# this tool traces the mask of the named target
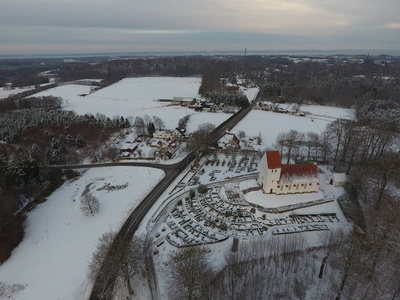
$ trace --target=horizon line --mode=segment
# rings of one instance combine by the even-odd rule
[[[202,55],[206,56],[219,55],[249,56],[254,55],[299,55],[303,54],[303,55],[312,53],[313,56],[348,55],[355,55],[359,56],[366,55],[377,55],[400,56],[400,51],[393,49],[359,49],[321,50],[322,49],[292,50],[285,49],[277,50],[252,50],[246,49],[246,51],[242,50],[224,50],[182,51],[125,51],[103,52],[85,52],[63,53],[37,53],[15,54],[0,54],[0,59],[15,58],[52,58],[85,57],[118,56],[138,56],[142,57],[147,56],[185,56]],[[397,54],[389,54],[389,53],[397,52]]]

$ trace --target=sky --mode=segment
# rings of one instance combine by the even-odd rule
[[[0,10],[0,55],[53,54],[84,53],[137,52],[239,51],[291,50],[380,50],[400,51],[400,0],[394,0],[209,0],[42,0],[2,0]]]

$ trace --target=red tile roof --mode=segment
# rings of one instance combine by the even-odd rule
[[[317,178],[318,172],[317,165],[313,164],[305,164],[301,165],[288,165],[282,166],[281,171],[281,179],[284,178],[287,180],[292,181],[289,179],[297,179],[305,177],[308,178]]]
[[[268,151],[267,153],[266,151],[268,169],[282,168],[281,167],[281,163],[279,151]]]

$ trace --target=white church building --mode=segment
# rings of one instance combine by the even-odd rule
[[[270,194],[288,194],[303,193],[318,192],[319,188],[318,171],[316,164],[288,165],[282,165],[281,162],[279,151],[267,151],[263,156],[260,163],[260,171],[258,181],[264,192]]]

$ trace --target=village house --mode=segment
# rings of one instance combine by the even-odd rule
[[[282,165],[281,163],[279,151],[268,151],[262,158],[260,164],[260,172],[258,182],[265,193],[272,194],[288,194],[303,193],[318,192],[319,186],[318,173],[317,164],[287,165]]]
[[[185,128],[178,128],[180,127],[177,128],[173,131],[171,135],[173,136],[171,137],[178,138],[187,138],[189,135],[186,130]]]
[[[153,133],[153,138],[164,139],[168,140],[172,138],[171,132],[169,131],[157,131]]]
[[[122,145],[120,149],[120,153],[126,152],[131,153],[132,153],[138,148],[138,144],[132,143],[131,143],[128,142],[123,145]]]
[[[232,133],[225,132],[223,136],[218,140],[218,144],[217,149],[228,150],[240,149],[240,142],[236,135]]]

